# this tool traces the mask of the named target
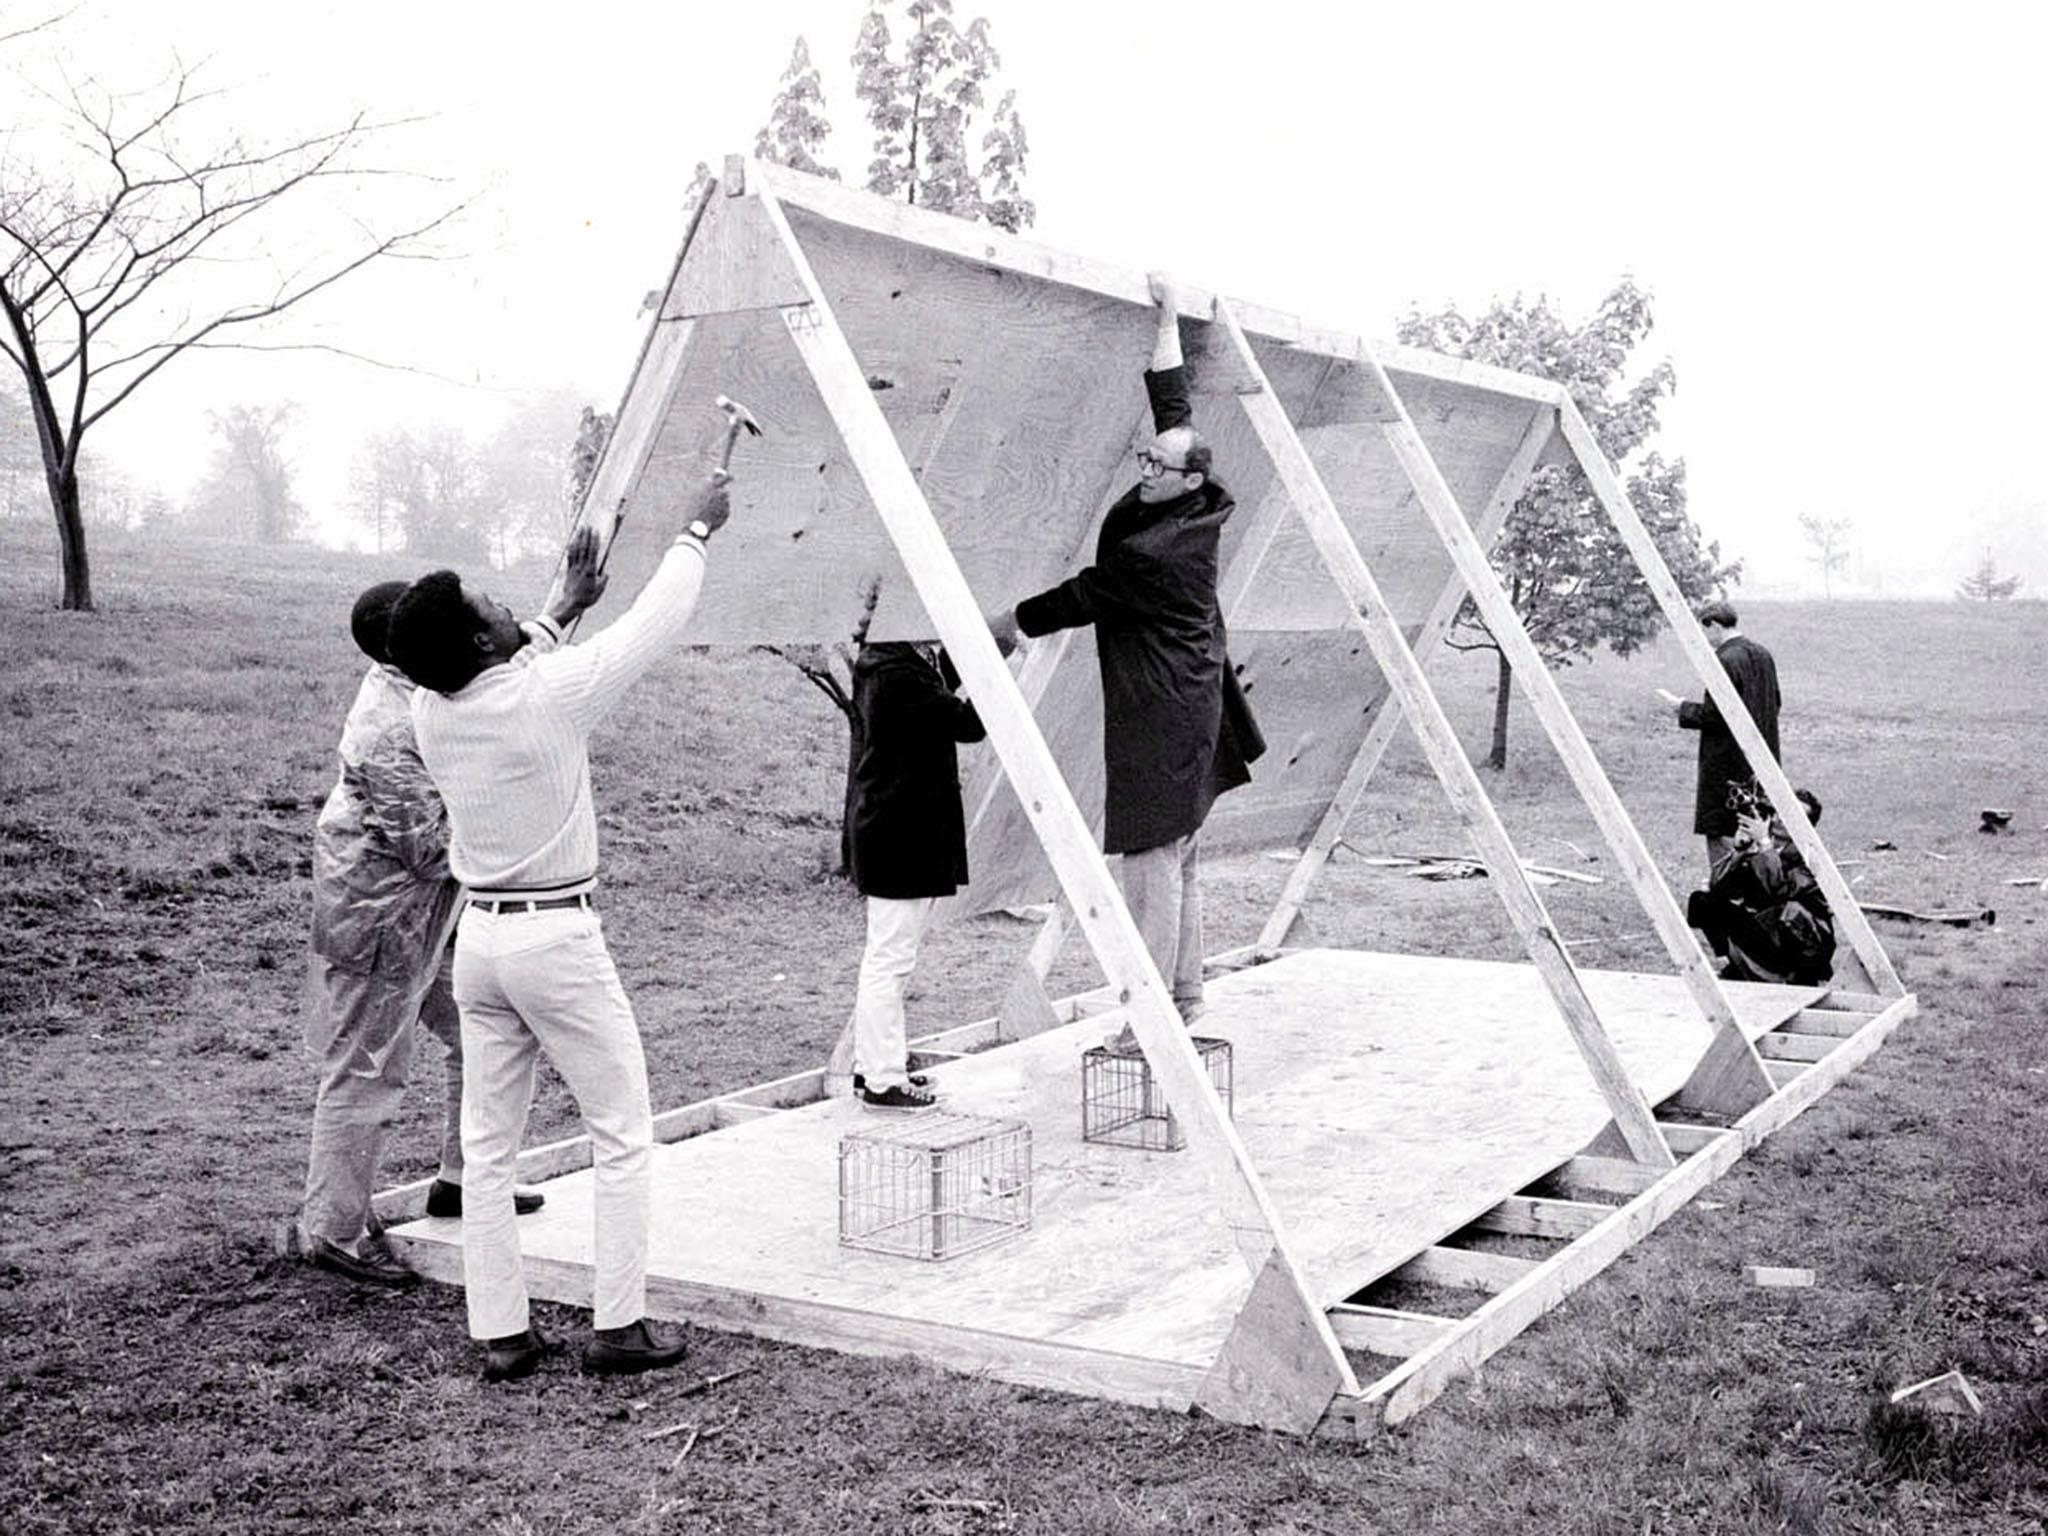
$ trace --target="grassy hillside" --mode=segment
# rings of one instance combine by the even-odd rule
[[[1894,931],[1892,953],[1927,1009],[1862,1073],[1413,1426],[1356,1447],[1331,1447],[713,1334],[699,1339],[704,1369],[756,1368],[708,1400],[665,1403],[680,1384],[598,1384],[554,1368],[528,1388],[481,1390],[453,1294],[365,1295],[274,1260],[267,1233],[297,1199],[312,1079],[296,1040],[311,829],[361,663],[346,639],[346,606],[363,583],[407,569],[329,553],[101,537],[98,615],[58,614],[45,530],[0,523],[0,1377],[0,1502],[18,1531],[356,1529],[745,1531],[2039,1531],[2048,1511],[2048,1070],[2041,987],[2048,974],[2048,894],[2004,881],[2047,872],[2048,606],[1746,604],[1745,627],[1777,653],[1786,691],[1786,762],[1829,806],[1824,829],[1862,894],[1911,906],[1997,906],[1995,928]],[[837,717],[789,667],[764,656],[683,654],[645,685],[595,747],[609,934],[645,1028],[657,1102],[675,1103],[818,1062],[848,1007],[861,924],[856,898],[830,875],[843,745]],[[1671,646],[1565,673],[1568,695],[1681,894],[1701,861],[1690,827],[1691,745],[1650,690],[1688,684]],[[1511,769],[1489,782],[1525,855],[1609,876],[1545,894],[1585,963],[1662,968],[1643,921],[1527,715],[1517,711]],[[1310,905],[1296,941],[1509,957],[1514,941],[1485,881],[1432,885],[1339,857]],[[1031,930],[998,916],[936,935],[912,998],[917,1030],[987,1014]],[[1394,750],[1350,837],[1366,851],[1456,851],[1465,841],[1409,743]],[[1248,941],[1277,896],[1285,865],[1251,855],[1209,869],[1212,949]],[[1873,1413],[1885,1390],[1955,1364],[1981,1385],[1990,1412],[1960,1429]],[[1465,739],[1484,746],[1491,666],[1447,654],[1430,660]],[[425,1173],[436,1109],[430,1069],[393,1144],[391,1182]],[[1814,1266],[1815,1291],[1764,1293],[1740,1285],[1746,1261]],[[682,1461],[643,1429],[691,1417],[727,1426]],[[569,1100],[548,1080],[533,1135],[569,1129]],[[1974,832],[1981,805],[2015,809],[2013,836]],[[1055,982],[1093,979],[1077,953]]]

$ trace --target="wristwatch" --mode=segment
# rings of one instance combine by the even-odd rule
[[[713,531],[710,526],[701,519],[694,519],[689,523],[684,531],[687,536],[694,538],[708,546],[708,541]]]

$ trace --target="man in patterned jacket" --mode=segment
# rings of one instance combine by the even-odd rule
[[[385,640],[390,610],[408,584],[390,581],[365,590],[351,612],[352,635],[371,663],[349,712],[339,746],[341,773],[315,825],[311,954],[303,1017],[306,1046],[320,1065],[306,1188],[293,1241],[315,1266],[367,1283],[404,1287],[417,1281],[380,1240],[371,1206],[383,1145],[407,1089],[418,1023],[446,1047],[444,1111],[438,1174],[426,1199],[430,1216],[460,1216],[463,1163],[460,1134],[462,1067],[459,1016],[451,991],[446,949],[462,891],[447,869],[448,824],[442,802],[417,752],[410,709],[414,687],[388,659]],[[553,611],[521,626],[531,645],[550,651],[598,591],[594,539],[572,541],[564,596]],[[538,1192],[520,1191],[517,1208],[531,1212],[543,1203]]]

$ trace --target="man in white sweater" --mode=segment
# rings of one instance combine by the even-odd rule
[[[464,587],[456,572],[436,571],[413,583],[392,610],[390,656],[421,687],[412,707],[419,752],[442,795],[450,825],[449,868],[469,893],[457,931],[453,981],[463,1039],[464,1267],[469,1333],[485,1345],[484,1377],[494,1382],[528,1375],[551,1343],[531,1324],[513,1203],[513,1180],[539,1052],[544,1051],[575,1096],[591,1142],[595,1174],[594,1329],[584,1368],[605,1374],[673,1366],[685,1353],[679,1333],[644,1317],[653,1116],[637,1024],[611,961],[593,903],[598,855],[587,740],[635,680],[677,646],[701,587],[709,538],[730,516],[725,488],[711,484],[698,493],[687,525],[626,614],[590,641],[542,655],[525,649],[511,610]]]

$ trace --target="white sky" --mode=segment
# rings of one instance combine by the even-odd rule
[[[1655,351],[1674,359],[1680,386],[1660,446],[1689,460],[1693,515],[1751,568],[1747,591],[1815,581],[1795,526],[1799,512],[1855,519],[1858,571],[1867,588],[1945,594],[1985,547],[2048,592],[2048,492],[2034,445],[2047,401],[2033,371],[2047,351],[2040,65],[2048,50],[2048,7],[2006,6],[1521,4],[1352,5],[1275,0],[1129,5],[1113,0],[959,0],[957,17],[988,16],[1030,137],[1036,238],[1383,337],[1410,303],[1481,308],[1495,293],[1548,293],[1578,317],[1626,270],[1656,295]],[[300,357],[182,359],[111,419],[99,447],[180,493],[205,461],[207,406],[268,397],[301,402],[296,454],[308,503],[337,508],[358,439],[397,422],[488,426],[515,393],[565,384],[610,409],[639,345],[641,295],[662,281],[680,235],[679,197],[695,161],[750,148],[797,33],[809,39],[838,129],[826,155],[856,180],[870,153],[846,67],[863,0],[587,0],[579,6],[371,0],[98,0],[61,29],[73,70],[141,84],[161,72],[173,47],[216,83],[243,87],[234,110],[256,135],[322,127],[359,105],[382,117],[431,115],[392,144],[392,157],[478,195],[447,265],[405,265],[334,291],[298,330],[459,382],[447,384]],[[53,5],[0,0],[0,23]]]

